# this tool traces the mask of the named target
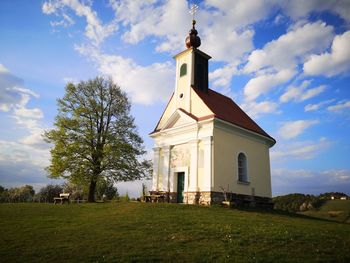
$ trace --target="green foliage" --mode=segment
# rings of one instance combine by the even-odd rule
[[[64,98],[58,100],[58,113],[54,124],[55,128],[45,133],[46,141],[54,145],[51,151],[51,163],[47,170],[51,178],[65,178],[72,182],[89,186],[88,201],[94,201],[97,182],[102,178],[114,181],[126,181],[138,179],[149,176],[150,165],[149,161],[139,161],[140,157],[145,153],[142,138],[138,135],[130,109],[131,105],[125,93],[110,79],[98,77],[92,80],[82,81],[77,84],[70,83],[66,86]]]
[[[129,202],[130,200],[130,198],[128,192],[126,192],[126,193],[122,198],[123,201]]]
[[[101,200],[111,200],[116,197],[117,197],[118,193],[117,189],[114,185],[113,181],[106,179],[102,178],[104,179],[99,180],[97,184],[96,197]]]
[[[144,262],[350,262],[350,225],[286,214],[282,214],[272,211],[264,211],[227,209],[219,207],[210,207],[133,202],[119,202],[117,205],[113,203],[57,205],[33,203],[19,204],[0,204],[0,254],[1,262]]]
[[[320,196],[319,197],[323,199],[326,199],[330,200],[332,196],[333,197],[336,199],[340,199],[342,197],[348,197],[345,193],[341,192],[329,192],[325,193],[320,194]]]
[[[40,189],[40,190],[36,197],[37,199],[37,201],[44,202],[53,202],[55,197],[59,197],[60,193],[64,192],[63,191],[63,189],[61,185],[54,185],[50,184],[46,186]]]
[[[33,201],[34,196],[35,192],[32,186],[28,185],[23,186],[15,188],[5,189],[3,186],[0,192],[0,202],[29,202]]]
[[[275,209],[288,211],[291,212],[298,212],[302,210],[304,211],[307,210],[319,207],[322,203],[322,199],[321,201],[317,196],[311,195],[306,194],[308,195],[297,193],[293,193],[295,194],[290,194],[282,196],[278,196],[273,198],[274,206]]]
[[[63,191],[66,193],[70,193],[71,194],[70,197],[71,200],[86,200],[88,196],[88,187],[80,184],[76,184],[71,182],[66,182],[63,187]]]

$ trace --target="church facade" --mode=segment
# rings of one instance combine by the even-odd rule
[[[152,188],[151,194],[163,194],[168,202],[195,204],[209,204],[219,203],[224,200],[224,191],[233,202],[253,203],[265,205],[271,204],[271,183],[269,149],[277,142],[261,128],[234,102],[229,98],[208,88],[208,64],[210,56],[198,49],[200,45],[200,40],[193,20],[193,27],[185,41],[187,49],[175,56],[176,64],[176,73],[175,90],[154,130],[150,135],[154,140],[154,150]]]

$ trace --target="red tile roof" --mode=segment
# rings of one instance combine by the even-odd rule
[[[243,128],[254,132],[269,138],[276,142],[275,139],[270,136],[243,111],[232,99],[210,89],[208,89],[208,93],[203,92],[194,88],[193,89],[214,114],[216,118],[220,119],[238,126]]]
[[[193,89],[202,100],[214,114],[213,114],[207,116],[197,117],[181,108],[179,110],[198,121],[199,121],[211,118],[217,118],[235,125],[248,130],[256,133],[271,139],[275,143],[275,139],[270,136],[243,111],[232,99],[210,89],[208,89],[208,94],[195,88]],[[157,128],[162,117],[161,117],[153,132],[149,133],[151,134],[155,133],[159,131]],[[174,93],[173,93],[168,103],[169,104],[172,97],[173,97]],[[165,109],[162,115],[164,115]]]

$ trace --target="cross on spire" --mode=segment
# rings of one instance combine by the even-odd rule
[[[186,46],[188,48],[197,48],[200,46],[201,42],[200,38],[198,37],[198,33],[196,29],[195,28],[196,21],[195,20],[195,15],[199,7],[195,4],[192,4],[190,9],[189,12],[192,16],[193,20],[192,21],[192,28],[189,32],[189,34],[186,38],[186,42],[185,40]]]
[[[199,7],[197,6],[199,5],[193,4],[192,4],[190,9],[189,12],[192,16],[192,20],[193,26],[194,26],[196,22],[195,21],[195,15]]]

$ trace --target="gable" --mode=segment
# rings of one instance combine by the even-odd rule
[[[213,116],[213,113],[209,108],[197,94],[193,89],[192,87],[191,90],[191,110],[192,114],[187,112],[180,108],[179,108],[181,111],[189,116],[193,117],[193,119],[197,120],[203,117]],[[153,132],[161,130],[168,121],[169,119],[174,113],[177,109],[176,108],[176,103],[175,94],[173,93],[160,119],[156,127]],[[185,117],[177,123],[178,127],[180,125],[182,121],[185,121]]]
[[[160,127],[164,126],[164,125],[176,109],[175,108],[175,102],[174,93],[173,93],[165,109],[156,126],[155,131],[158,130],[160,130]]]
[[[177,127],[182,126],[189,124],[192,124],[197,122],[197,119],[193,116],[192,116],[182,109],[179,108],[174,112],[164,124],[165,125],[158,127],[161,129],[159,130],[164,130]]]

